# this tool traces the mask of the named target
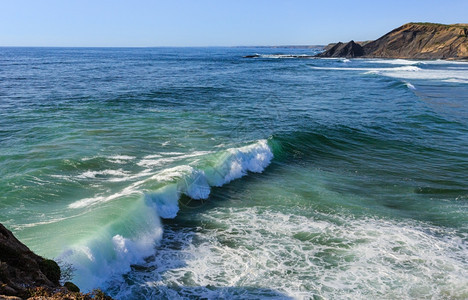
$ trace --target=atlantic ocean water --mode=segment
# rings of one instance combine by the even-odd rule
[[[468,62],[365,59],[313,59],[306,56],[317,53],[314,49],[226,48],[0,48],[0,220],[25,244],[40,255],[56,259],[73,270],[73,281],[85,291],[99,287],[117,299],[183,299],[187,298],[228,299],[468,299]],[[257,54],[255,58],[242,57]]]

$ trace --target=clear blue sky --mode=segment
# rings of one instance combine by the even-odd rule
[[[359,0],[323,0],[319,1],[293,0],[285,1],[269,0],[163,0],[0,0],[0,46],[208,46],[325,44],[336,41],[361,40],[375,39],[394,28],[411,21],[424,21],[442,23],[468,23],[468,0],[407,0],[403,1]]]

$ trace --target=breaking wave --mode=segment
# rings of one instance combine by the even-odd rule
[[[396,64],[404,64],[406,65],[395,67],[323,67],[311,66],[310,68],[317,70],[351,71],[361,71],[365,74],[372,74],[395,78],[406,79],[429,80],[458,83],[468,83],[468,71],[463,68],[456,68],[448,70],[446,69],[425,69],[413,64],[398,62],[393,62]],[[391,62],[387,62],[385,63],[391,64]]]
[[[153,254],[155,243],[161,239],[162,229],[160,218],[175,218],[179,210],[178,202],[181,196],[185,195],[195,200],[208,199],[212,186],[219,187],[234,180],[245,176],[248,172],[261,173],[270,163],[273,158],[273,153],[268,144],[267,140],[260,140],[255,143],[242,147],[229,149],[215,153],[209,152],[197,152],[184,157],[204,157],[191,163],[164,169],[142,180],[133,183],[118,192],[111,195],[82,199],[69,205],[69,209],[90,209],[90,206],[100,204],[129,195],[140,195],[121,218],[94,233],[91,238],[86,239],[64,251],[59,259],[73,265],[76,269],[76,283],[85,290],[100,286],[112,275],[128,272],[131,265],[143,262],[145,257]],[[122,171],[114,172],[108,170],[100,172],[88,172],[80,175],[85,178],[103,175],[128,175]],[[145,166],[152,157],[159,159],[160,155],[143,158]],[[150,191],[148,187],[156,185],[161,186],[155,190]],[[144,175],[149,175],[146,169]]]

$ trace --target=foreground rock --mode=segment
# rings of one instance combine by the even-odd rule
[[[41,286],[50,289],[59,288],[60,270],[58,266],[55,262],[45,259],[35,254],[27,247],[14,237],[12,233],[0,223],[0,295],[4,295],[24,297],[28,296],[28,289]]]
[[[356,43],[353,41],[345,44],[341,43],[334,45],[315,57],[340,57],[387,58],[426,59],[468,59],[468,24],[458,24],[448,25],[429,23],[409,23],[395,29],[374,41],[362,43]],[[361,47],[362,51],[358,48]]]
[[[55,261],[42,258],[34,253],[26,246],[19,241],[10,231],[0,224],[0,300],[5,299],[15,300],[22,299],[111,299],[102,292],[97,290],[87,294],[80,293],[78,287],[69,282],[65,283],[65,287],[62,287],[59,282],[61,275],[61,269]]]

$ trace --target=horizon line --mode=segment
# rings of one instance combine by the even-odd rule
[[[296,45],[292,44],[287,45],[246,45],[224,46],[34,46],[30,45],[26,46],[4,45],[0,45],[0,48],[263,48],[272,48],[276,47],[280,48],[295,47],[305,47],[310,48],[327,46],[329,44],[298,44]]]

